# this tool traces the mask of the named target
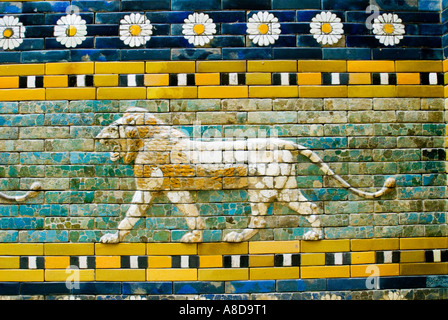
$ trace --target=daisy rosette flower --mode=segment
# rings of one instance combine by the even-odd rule
[[[249,35],[249,39],[254,43],[260,46],[267,46],[274,43],[278,39],[281,32],[280,25],[277,18],[271,13],[264,11],[266,12],[259,12],[254,14],[248,19],[247,28],[247,32]]]
[[[375,34],[375,38],[379,40],[380,43],[386,46],[393,46],[399,43],[405,33],[405,27],[398,15],[390,13],[386,13],[381,15],[374,19],[373,25],[373,33]]]
[[[13,16],[5,16],[0,19],[0,47],[6,50],[12,50],[16,48],[22,44],[25,36],[25,28],[21,22],[19,22],[19,19]]]
[[[203,46],[209,43],[213,38],[213,36],[216,32],[216,25],[213,21],[208,14],[200,13],[194,13],[189,15],[187,19],[185,19],[182,28],[182,32],[189,43],[198,46]]]
[[[68,48],[74,48],[80,44],[86,39],[87,31],[86,21],[82,19],[79,15],[75,14],[69,14],[60,18],[54,28],[54,35],[57,41]]]
[[[343,29],[343,25],[340,18],[336,16],[336,14],[329,12],[321,12],[312,18],[312,22],[310,23],[311,33],[318,43],[325,45],[332,45],[338,42],[342,37],[344,32]]]
[[[134,13],[125,16],[120,22],[120,39],[127,45],[131,47],[138,47],[143,45],[150,40],[153,30],[152,32],[153,27],[150,21],[146,16],[139,13]]]

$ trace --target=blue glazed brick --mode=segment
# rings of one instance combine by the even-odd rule
[[[292,280],[277,280],[277,292],[291,292],[312,291],[322,291],[327,289],[326,279],[296,279]]]
[[[4,165],[17,164],[18,164],[19,160],[19,154],[17,153],[2,153],[4,152],[0,153],[0,164]]]
[[[19,207],[16,205],[1,205],[0,208],[0,216],[6,216],[11,217],[16,216],[18,215]]]
[[[247,29],[247,24],[245,23],[225,23],[221,25],[221,33],[227,35],[238,35],[245,34]]]
[[[120,11],[120,2],[124,2],[126,1],[121,1],[115,0],[111,1],[93,0],[89,0],[87,1],[71,1],[72,6],[74,6],[78,7],[81,12],[89,11],[92,12],[102,12],[106,11],[107,12]]]
[[[309,23],[299,22],[295,22],[293,23],[289,22],[287,23],[281,23],[281,30],[282,34],[296,34],[309,35],[310,29]]]
[[[94,47],[97,49],[121,49],[128,48],[128,47],[124,42],[119,39],[121,38],[114,36],[116,37],[96,37],[94,41]]]
[[[150,295],[167,294],[173,294],[172,283],[170,282],[124,282],[122,285],[122,294],[146,294]],[[112,292],[109,293],[112,294]],[[113,292],[116,293],[118,292]]]
[[[20,293],[20,283],[18,282],[4,282],[0,283],[0,291],[2,295],[19,295]]]
[[[267,11],[273,14],[278,20],[280,23],[285,22],[295,22],[296,12],[294,11],[282,11],[276,10],[278,11]],[[249,11],[247,15],[247,19],[258,13],[260,11]]]
[[[51,126],[58,125],[70,125],[74,126],[91,125],[94,123],[94,113],[70,114],[69,113],[65,114],[60,113],[58,114],[46,114],[44,123]]]
[[[286,0],[272,0],[272,9],[320,9],[321,7],[321,0],[302,0],[298,1]]]
[[[70,51],[68,50],[49,50],[45,51],[28,51],[22,52],[22,62],[27,63],[50,62],[56,62],[69,61]]]
[[[439,12],[441,9],[441,0],[426,0],[424,1],[419,1],[418,4],[418,9],[421,11],[435,11]]]
[[[70,1],[37,1],[35,2],[23,2],[22,5],[22,12],[25,13],[39,13],[60,12],[66,12],[67,7],[70,5]]]
[[[322,48],[323,54],[323,59],[326,60],[371,60],[371,50],[367,48]]]
[[[0,63],[20,63],[21,59],[21,52],[0,52]]]
[[[70,289],[67,287],[65,282],[50,282],[52,283],[44,282],[33,283],[31,282],[22,282],[20,289],[20,295],[41,295],[64,294],[70,294]]]
[[[420,53],[421,53],[420,49],[414,48],[381,48],[377,49],[375,47],[372,51],[372,58],[375,60],[412,60],[416,60],[420,59]]]
[[[223,48],[222,53],[223,59],[235,60],[258,59],[272,59],[272,49],[268,48]]]
[[[118,61],[120,58],[120,51],[115,49],[71,49],[70,52],[70,61],[74,62],[97,61]]]
[[[188,48],[186,49],[172,49],[171,51],[171,60],[222,60],[221,48]],[[169,51],[168,53],[168,57],[160,59],[153,59],[156,60],[169,60],[170,58]]]
[[[322,48],[273,48],[273,58],[281,60],[310,59],[317,60],[322,59]]]
[[[137,49],[121,50],[120,52],[122,61],[137,60],[170,60],[170,58],[171,50],[166,48],[162,49],[163,48],[159,49]]]
[[[43,242],[47,243],[58,242],[68,242],[68,231],[64,230],[47,230],[43,231],[20,231],[19,236],[19,242]]]
[[[426,283],[426,287],[429,288],[437,288],[439,287],[444,288],[448,288],[448,275],[439,275],[435,276],[427,276]]]
[[[346,0],[342,1],[334,0],[322,0],[322,9],[327,10],[364,10],[370,5],[370,0]]]
[[[115,36],[120,33],[119,32],[119,26],[114,24],[114,25],[96,25],[89,24],[91,25],[87,25],[87,35],[92,36]]]
[[[147,12],[146,15],[149,20],[153,23],[180,23],[182,24],[187,17],[188,19],[188,15],[192,13],[192,11],[172,11],[174,12],[168,11],[154,11],[152,12]]]
[[[377,5],[382,9],[385,10],[418,10],[418,1],[413,1],[393,0],[376,0]]]
[[[270,10],[271,8],[271,0],[259,0],[255,1],[251,0],[237,0],[239,1],[231,0],[222,0],[222,9],[247,9],[266,10]]]
[[[152,37],[151,40],[146,43],[146,47],[149,48],[183,48],[191,46],[188,42],[189,41],[182,36],[158,36],[156,37]]]
[[[217,10],[221,9],[221,0],[172,0],[171,3],[171,8],[173,11],[178,10],[176,11],[185,10],[202,10],[200,11],[209,10]]]
[[[173,294],[218,294],[225,293],[225,287],[224,282],[216,282],[199,281],[195,282],[174,282],[173,285],[174,290]]]
[[[68,216],[69,212],[69,206],[67,205],[44,204],[42,205],[38,204],[34,205],[35,204],[29,205],[19,205],[19,212],[21,216],[42,216],[46,217],[59,216]]]
[[[108,152],[91,152],[87,153],[81,152],[71,152],[70,155],[70,163],[73,164],[113,164],[110,160],[110,153]]]
[[[121,282],[79,282],[79,288],[72,288],[72,294],[100,295],[105,294],[121,294]]]
[[[60,18],[66,16],[66,14],[59,14],[53,13],[55,14],[46,14],[45,17],[45,24],[51,25],[55,25]],[[94,22],[94,17],[95,17],[94,13],[81,13],[79,14],[82,19],[86,21],[86,24],[93,24]]]
[[[23,43],[16,49],[18,50],[42,50],[45,48],[43,39],[23,39]]]
[[[45,23],[45,16],[47,15],[43,14],[36,13],[34,14],[21,14],[15,15],[19,20],[21,22],[27,27],[31,25],[44,25]]]
[[[52,153],[48,152],[22,152],[21,154],[20,163],[23,164],[68,164],[69,159],[69,155],[66,153],[56,152]]]
[[[45,49],[64,49],[65,45],[62,44],[55,39],[57,38],[50,38],[50,37],[45,39]],[[77,46],[77,48],[93,48],[94,46],[94,38],[92,37],[86,37],[86,38],[82,43]],[[67,58],[69,62],[70,60],[71,59]]]
[[[231,10],[233,11],[208,11],[204,12],[207,13],[213,21],[215,23],[234,23],[245,22],[247,18],[246,16],[246,12],[244,11],[239,11],[235,10],[235,11]]]
[[[44,226],[44,219],[42,218],[0,218],[0,229],[17,229],[21,230],[28,229],[42,229]]]
[[[0,102],[0,113],[18,113],[19,111],[18,106],[19,106],[17,102]]]
[[[0,243],[5,243],[18,242],[19,238],[19,233],[18,231],[4,230],[6,231],[0,230]]]
[[[52,37],[54,33],[54,27],[52,26],[46,26],[42,25],[36,26],[30,25],[32,26],[26,26],[26,37],[35,38],[39,38]]]
[[[169,10],[170,8],[170,1],[168,0],[146,0],[142,1],[130,0],[122,0],[121,2],[121,6],[122,6],[121,10],[125,11],[130,10],[130,11],[137,10]]]
[[[368,290],[367,285],[366,278],[352,278],[346,279],[340,278],[342,279],[333,278],[335,279],[327,279],[327,290],[335,291],[356,290]]]
[[[276,284],[274,280],[261,280],[259,281],[231,281],[226,284],[226,292],[235,294],[242,293],[256,293],[275,292],[275,288]]]
[[[426,288],[426,276],[406,276],[404,277],[381,277],[379,281],[379,285],[381,289],[399,289],[422,288]]]
[[[0,13],[5,14],[17,14],[22,13],[22,7],[20,3],[18,2],[1,2],[0,5]]]

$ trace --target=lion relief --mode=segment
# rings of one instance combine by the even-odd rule
[[[205,224],[191,193],[196,190],[218,190],[229,189],[246,190],[251,211],[248,227],[241,231],[233,231],[226,234],[222,241],[233,242],[248,241],[261,229],[265,228],[267,211],[272,202],[277,201],[291,209],[299,215],[304,215],[311,225],[310,230],[303,235],[303,240],[318,240],[324,237],[316,204],[310,202],[298,188],[296,178],[296,163],[294,154],[303,155],[320,168],[324,174],[334,179],[354,194],[366,198],[376,198],[388,193],[395,187],[395,178],[388,178],[381,190],[371,193],[356,189],[330,169],[315,152],[293,142],[276,138],[252,138],[226,140],[222,139],[208,140],[193,139],[171,126],[166,124],[145,109],[131,107],[121,118],[102,130],[96,137],[103,144],[111,148],[110,160],[115,162],[122,158],[125,164],[134,163],[134,172],[137,190],[134,195],[130,206],[116,233],[103,235],[99,241],[103,243],[117,243],[124,240],[126,236],[148,209],[155,197],[162,193],[173,203],[186,219],[189,230],[180,240],[189,243],[201,242]]]

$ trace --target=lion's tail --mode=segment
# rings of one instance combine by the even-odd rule
[[[25,194],[21,196],[9,196],[2,193],[0,193],[0,198],[4,199],[5,200],[18,202],[22,202],[30,198],[36,197],[38,193],[38,192],[42,187],[40,183],[38,182],[36,182],[32,184],[29,191]]]
[[[396,179],[392,177],[388,178],[385,182],[383,186],[379,191],[375,192],[366,192],[353,187],[346,181],[341,177],[333,172],[331,168],[314,152],[300,145],[296,145],[300,153],[308,158],[315,164],[327,175],[333,178],[339,182],[342,186],[346,188],[354,194],[366,198],[377,198],[389,193],[395,188],[396,184]]]

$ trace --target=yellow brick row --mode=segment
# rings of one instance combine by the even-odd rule
[[[342,60],[247,60],[236,60],[234,61],[160,61],[100,62],[68,62],[25,64],[14,64],[0,65],[0,76],[37,75],[99,74],[139,74],[199,73],[209,73],[232,72],[241,73],[290,72],[309,73],[320,72],[359,73],[382,72],[388,73],[443,72],[448,70],[448,61],[415,60],[380,61]]]

